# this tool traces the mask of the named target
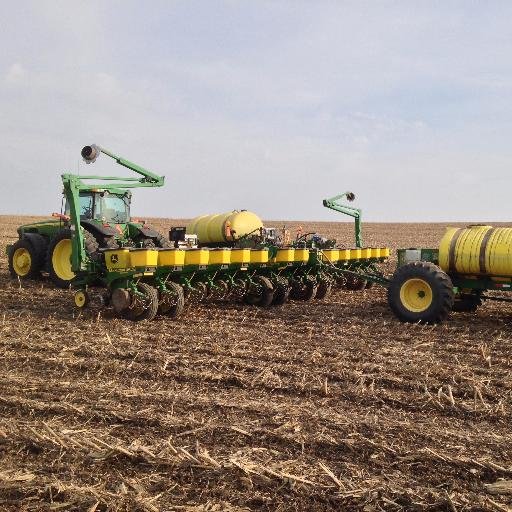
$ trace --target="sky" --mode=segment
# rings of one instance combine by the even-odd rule
[[[509,190],[512,161],[512,1],[321,1],[210,0],[152,1],[3,0],[0,27],[0,214],[47,214],[60,210],[63,172],[130,176],[104,155],[88,168],[80,161],[80,148],[94,142],[167,178],[164,188],[134,191],[132,212],[138,216],[181,218],[236,209],[251,209],[265,219],[348,220],[322,207],[322,199],[352,190],[366,220],[383,222],[510,221]]]

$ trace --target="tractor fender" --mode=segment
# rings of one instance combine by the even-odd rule
[[[93,221],[89,220],[82,220],[80,225],[88,231],[93,234],[99,234],[103,236],[114,236],[119,235],[115,228],[109,226],[105,226]]]
[[[141,234],[146,238],[156,238],[160,236],[160,233],[159,233],[145,224],[141,225],[137,224],[131,224],[131,227],[138,231]]]

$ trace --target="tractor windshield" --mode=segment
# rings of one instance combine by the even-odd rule
[[[130,222],[130,196],[127,194],[122,195],[112,194],[105,192],[81,192],[79,196],[79,203],[78,207],[79,211],[80,219],[85,220],[96,220],[109,223],[124,224]],[[68,216],[70,213],[69,203],[66,201],[65,211]]]
[[[94,219],[117,224],[124,224],[129,222],[129,197],[104,193],[95,193],[94,210]]]

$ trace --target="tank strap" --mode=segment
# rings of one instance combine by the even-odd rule
[[[487,272],[486,267],[486,251],[489,240],[496,228],[490,228],[485,234],[482,240],[480,248],[479,259],[479,263],[480,273],[484,274]]]
[[[455,255],[456,245],[458,240],[463,231],[463,228],[458,228],[455,232],[452,237],[450,244],[448,258],[448,267],[450,272],[456,273],[456,253]]]

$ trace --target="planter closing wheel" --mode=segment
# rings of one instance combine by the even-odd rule
[[[185,301],[183,289],[178,283],[170,281],[165,284],[167,289],[164,293],[160,293],[160,298],[158,310],[158,314],[168,316],[171,318],[176,318],[180,316],[184,309]]]
[[[250,285],[247,293],[244,298],[246,303],[252,305],[256,305],[261,307],[265,307],[269,306],[272,302],[274,293],[274,289],[272,284],[270,280],[266,277],[262,276],[256,276],[254,282]]]
[[[391,309],[400,321],[414,323],[440,323],[448,316],[452,309],[454,301],[453,285],[449,276],[437,266],[431,263],[419,261],[415,261],[400,267],[394,273],[388,289],[388,302]]]
[[[273,294],[272,305],[278,306],[282,305],[287,302],[289,297],[291,288],[288,279],[281,277],[276,278],[273,283],[274,290]]]
[[[156,289],[148,284],[140,281],[137,285],[137,293],[135,294],[130,293],[131,305],[123,312],[123,316],[128,319],[133,321],[152,320],[156,315],[158,310],[159,300],[158,293]]]

